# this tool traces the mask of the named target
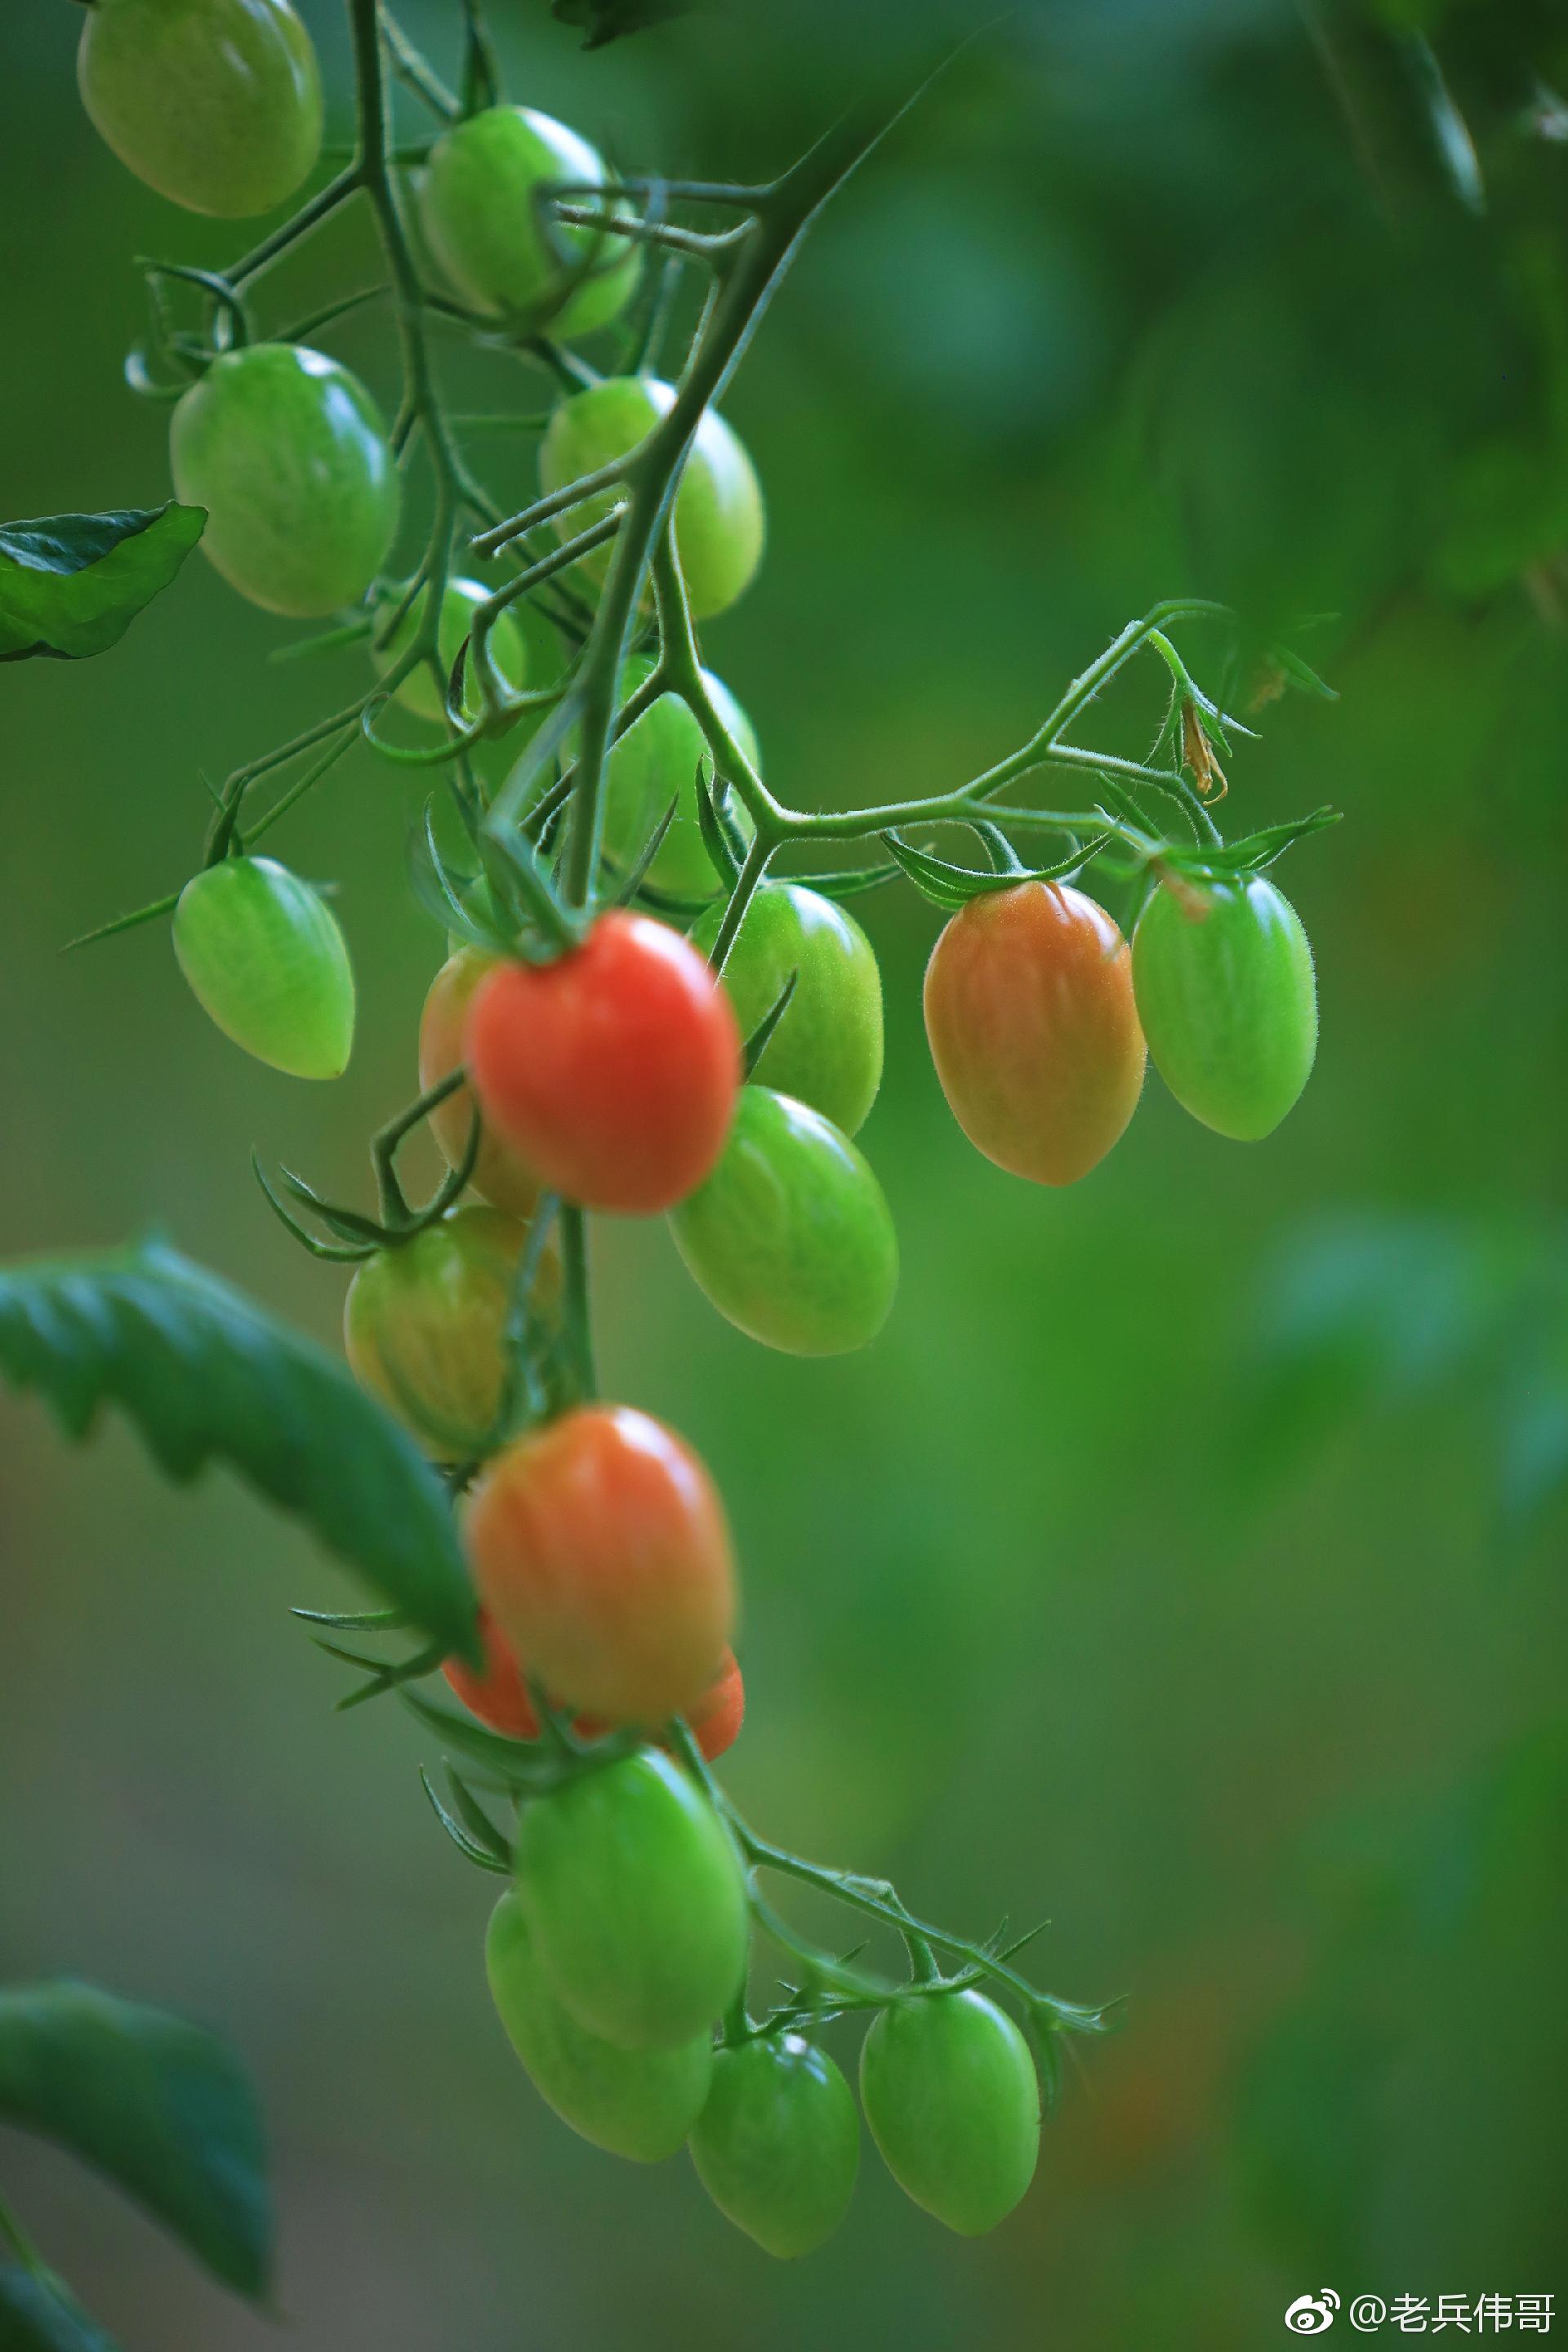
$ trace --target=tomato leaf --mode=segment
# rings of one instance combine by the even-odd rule
[[[121,1406],[165,1476],[186,1482],[214,1458],[225,1460],[266,1497],[296,1515],[419,1629],[478,1659],[473,1601],[441,1486],[411,1441],[325,1349],[270,1319],[235,1289],[155,1239],[127,1249],[0,1267],[0,1369],[16,1387],[38,1389],[72,1440],[87,1437],[103,1403]]]
[[[151,2211],[216,2277],[254,2300],[267,2290],[274,2234],[260,2122],[249,2084],[234,2056],[219,2039],[185,2021],[129,2002],[89,1985],[64,1979],[0,1991],[0,2119],[55,2141],[104,2174]]]
[[[80,658],[101,653],[116,644],[137,614],[171,583],[205,528],[205,509],[170,502],[159,508],[60,516],[0,526],[0,662],[37,656]]]
[[[58,2279],[17,2266],[0,2266],[0,2352],[120,2352],[114,2341],[79,2307]]]
[[[584,29],[586,37],[582,47],[590,51],[627,35],[692,12],[699,0],[553,0],[552,13],[557,21]]]

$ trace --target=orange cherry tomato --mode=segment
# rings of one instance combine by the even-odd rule
[[[616,910],[601,917],[582,946],[544,968],[507,961],[485,978],[473,998],[466,1026],[464,1057],[488,1127],[553,1191],[591,1209],[644,1214],[668,1211],[692,1192],[716,1164],[726,1138],[741,1079],[741,1039],[731,1003],[698,950],[660,922]]]
[[[426,999],[419,1032],[418,1071],[421,1090],[427,1089],[463,1063],[463,1029],[475,991],[501,961],[475,949],[463,949],[449,958],[436,975]],[[524,1221],[531,1216],[541,1188],[536,1175],[487,1128],[483,1127],[471,1181],[473,1188],[489,1202]],[[448,1167],[461,1166],[468,1149],[474,1109],[472,1092],[466,1086],[451,1095],[431,1114],[429,1124]]]
[[[487,1609],[479,1607],[479,1623],[486,1661],[482,1673],[454,1655],[444,1663],[442,1671],[454,1693],[483,1724],[511,1738],[531,1741],[539,1737],[540,1721],[516,1654]],[[707,1760],[715,1761],[733,1746],[743,1725],[745,1700],[742,1671],[732,1651],[726,1649],[721,1673],[687,1721],[700,1752]],[[608,1727],[590,1717],[579,1716],[574,1727],[585,1738],[603,1733]]]
[[[969,1139],[996,1165],[1031,1181],[1060,1187],[1080,1179],[1104,1157],[1129,1124],[1142,1086],[1146,1054],[1134,1003],[1128,948],[1113,920],[1094,900],[1069,887],[1030,882],[972,899],[944,928],[931,956],[924,984],[925,1020],[933,1061],[950,1107]]]
[[[493,1457],[473,1490],[466,1520],[466,1540],[479,1593],[516,1656],[563,1704],[605,1724],[656,1726],[699,1708],[722,1669],[735,1614],[734,1572],[728,1529],[717,1494],[702,1465],[673,1433],[646,1414],[626,1408],[591,1406],[571,1412]]]

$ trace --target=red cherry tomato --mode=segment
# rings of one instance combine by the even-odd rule
[[[1032,882],[971,900],[940,934],[923,984],[925,1018],[933,1061],[950,1106],[971,1141],[999,1167],[1037,1182],[1062,1187],[1087,1174],[1120,1139],[1136,1107],[1143,1079],[1146,1048],[1134,1005],[1128,949],[1115,923],[1095,901],[1071,888]]]
[[[734,1618],[734,1574],[728,1531],[720,1500],[703,1466],[675,1434],[647,1415],[625,1408],[592,1406],[571,1412],[492,1458],[472,1493],[465,1538],[479,1594],[517,1657],[565,1705],[608,1724],[657,1726],[700,1707],[724,1663]]]
[[[451,1689],[471,1713],[491,1728],[516,1739],[533,1740],[540,1735],[540,1722],[516,1654],[487,1609],[479,1607],[479,1624],[486,1662],[482,1673],[454,1655],[445,1662],[442,1670]],[[687,1720],[699,1749],[707,1760],[715,1761],[733,1746],[743,1725],[745,1700],[742,1671],[732,1651],[727,1650],[720,1675]],[[581,1736],[591,1738],[609,1727],[591,1717],[578,1716],[574,1727]]]
[[[615,910],[601,917],[582,946],[545,968],[508,961],[481,982],[466,1024],[464,1059],[488,1129],[538,1173],[545,1187],[591,1209],[646,1214],[668,1211],[692,1192],[716,1164],[726,1138],[741,1078],[741,1043],[734,1013],[702,957],[677,933],[648,919]]]

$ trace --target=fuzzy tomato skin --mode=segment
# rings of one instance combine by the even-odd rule
[[[477,1615],[485,1662],[481,1672],[454,1654],[444,1662],[442,1671],[454,1694],[483,1723],[505,1736],[522,1740],[537,1739],[541,1727],[518,1657],[487,1609],[481,1605]],[[708,1761],[716,1760],[732,1747],[743,1725],[745,1701],[742,1675],[732,1652],[727,1649],[720,1675],[686,1720],[700,1751]],[[609,1727],[590,1717],[578,1716],[574,1727],[585,1739],[600,1736]]]
[[[644,1215],[670,1209],[703,1181],[722,1151],[740,1083],[741,1043],[732,1011],[700,954],[662,923],[616,910],[602,915],[582,946],[546,967],[507,962],[482,981],[469,1006],[463,1057],[488,1127],[553,1191],[590,1209]]]
[[[976,1990],[969,1990],[902,2000],[879,2014],[862,2046],[859,2088],[868,2124],[890,2172],[911,2200],[960,2235],[981,2235],[995,2227],[1022,2199],[1032,2180],[1037,2159],[1040,2126],[1039,2086],[1027,2044],[1011,2017]]]
[[[876,1176],[856,1146],[830,1122],[788,1097],[750,1083],[742,1087],[724,1152],[710,1176],[671,1214],[671,1229],[688,1270],[717,1309],[748,1336],[784,1352],[816,1357],[848,1352],[873,1339],[889,1313],[898,1282],[898,1245],[890,1213]]]
[[[722,2213],[770,2253],[786,2261],[815,2252],[838,2229],[847,2213],[858,2171],[859,2122],[850,2087],[834,2060],[797,2033],[755,2039],[715,2053],[709,2098],[690,2135],[690,2148],[698,2175]]]
[[[431,151],[418,194],[424,240],[454,288],[468,304],[490,315],[532,321],[560,340],[584,334],[607,323],[626,304],[640,278],[641,257],[637,243],[559,221],[547,231],[536,208],[535,193],[545,182],[604,184],[604,162],[590,143],[567,126],[537,110],[504,105],[483,110],[442,134]],[[595,266],[562,304],[561,292],[585,255]],[[552,247],[556,242],[574,261],[564,264]]]
[[[407,1242],[378,1253],[361,1265],[349,1286],[344,1311],[344,1348],[356,1378],[415,1433],[437,1459],[461,1462],[476,1457],[491,1436],[504,1399],[507,1372],[503,1341],[518,1266],[528,1240],[527,1226],[490,1206],[469,1205],[457,1209]],[[558,1309],[561,1278],[559,1254],[548,1246],[540,1260],[530,1311],[545,1317]]]
[[[184,886],[174,915],[173,941],[178,963],[196,999],[221,1031],[255,1057],[294,1076],[333,1079],[345,1070],[352,1048],[356,1009],[353,978],[342,933],[331,908],[312,887],[271,859],[240,856],[206,867]]]
[[[378,410],[357,377],[319,352],[284,343],[261,343],[223,353],[178,401],[171,420],[171,465],[178,499],[208,509],[201,547],[216,570],[242,594],[268,611],[292,617],[321,616],[360,601],[381,569],[395,535],[400,506],[399,482]]]
[[[698,1707],[721,1671],[734,1625],[735,1581],[729,1535],[720,1500],[703,1466],[677,1436],[651,1417],[626,1408],[591,1406],[574,1411],[515,1443],[488,1464],[470,1496],[465,1537],[479,1596],[529,1672],[563,1704],[609,1724],[657,1726]]]
[[[78,55],[79,84],[86,112],[107,145],[132,173],[163,196],[197,213],[226,219],[268,211],[294,192],[314,166],[321,143],[322,100],[315,51],[308,32],[287,0],[95,0],[83,26]]]
[[[1205,885],[1205,914],[1198,920],[1170,892],[1156,889],[1133,934],[1132,969],[1138,1005],[1154,1065],[1179,1102],[1202,1123],[1232,1140],[1259,1140],[1272,1132],[1297,1101],[1312,1070],[1319,1034],[1315,977],[1310,944],[1295,909],[1272,883],[1256,875],[1244,882]]]
[[[439,969],[428,991],[421,1018],[418,1048],[418,1073],[421,1090],[428,1089],[463,1063],[465,1025],[473,996],[481,983],[502,961],[474,948],[461,948]],[[479,1145],[471,1180],[472,1187],[489,1202],[524,1221],[531,1216],[542,1191],[538,1178],[482,1121]],[[475,1108],[470,1089],[465,1086],[439,1104],[427,1122],[449,1167],[460,1167],[466,1156]]]
[[[773,1009],[794,971],[795,989],[752,1074],[758,1082],[809,1106],[850,1137],[862,1126],[879,1090],[883,1065],[883,1003],[879,972],[869,940],[856,919],[834,901],[801,884],[764,883],[753,893],[726,961],[721,982],[734,1004],[742,1036],[749,1036]],[[717,940],[725,910],[720,906],[701,917],[690,933],[693,945],[709,955]]]
[[[756,473],[740,438],[716,411],[707,411],[697,428],[674,504],[677,545],[693,612],[698,618],[712,616],[731,605],[748,586],[761,562],[765,536],[764,507]],[[543,490],[552,494],[584,475],[628,455],[643,442],[672,407],[676,394],[672,385],[650,377],[612,377],[570,396],[555,410],[541,445],[540,471]],[[555,526],[563,538],[573,537],[610,512],[616,494],[599,492],[571,509]],[[608,565],[608,551],[602,548],[584,560],[584,570],[602,581]]]
[[[523,1809],[515,1846],[516,1887],[545,1979],[564,2009],[586,2031],[626,2050],[668,2049],[701,2032],[721,2013],[743,1979],[748,1943],[748,1911],[742,1873],[731,1839],[703,1792],[666,1756],[647,1748],[579,1778]]]
[[[1061,1187],[1082,1178],[1104,1157],[1127,1127],[1141,1094],[1147,1055],[1134,1003],[1129,952],[1113,920],[1094,900],[1072,888],[1030,882],[973,898],[945,926],[931,954],[924,983],[925,1020],[932,1057],[951,1109],[972,1142],[997,1166],[1033,1181]]]
[[[712,2074],[711,2034],[705,2029],[672,2047],[631,2052],[584,2031],[555,1997],[540,1965],[520,1899],[510,1891],[501,1896],[491,1916],[486,1938],[486,1971],[491,1997],[512,2047],[539,2094],[563,2121],[595,2147],[637,2162],[657,2162],[677,2152],[705,2105]]]
[[[468,637],[476,611],[489,593],[482,583],[460,577],[446,583],[437,633],[439,659],[448,678],[460,648]],[[496,618],[489,637],[489,652],[507,684],[514,693],[526,684],[527,658],[523,638],[510,612],[503,610]],[[395,688],[394,701],[415,716],[438,727],[446,724],[445,697],[423,662]],[[426,592],[422,589],[384,647],[372,647],[372,660],[382,675],[405,652],[421,621]],[[465,667],[463,703],[464,715],[471,719],[481,708],[482,695],[470,661]]]

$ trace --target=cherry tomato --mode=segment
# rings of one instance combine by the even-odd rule
[[[462,1462],[477,1457],[490,1440],[505,1398],[507,1373],[503,1339],[521,1259],[528,1239],[527,1227],[493,1207],[461,1206],[407,1242],[377,1253],[356,1271],[345,1300],[344,1334],[348,1360],[362,1386],[389,1407],[438,1459]],[[530,1311],[543,1318],[558,1314],[561,1280],[559,1255],[547,1245],[535,1279]]]
[[[878,1334],[890,1309],[898,1280],[898,1243],[885,1195],[862,1154],[836,1127],[803,1104],[760,1086],[743,1087],[724,1152],[710,1176],[671,1214],[671,1228],[687,1268],[717,1309],[750,1337],[788,1353],[834,1355],[864,1346]]]
[[[544,968],[508,962],[484,979],[473,998],[466,1024],[464,1058],[488,1128],[553,1191],[589,1208],[627,1213],[655,1213],[671,1208],[705,1178],[722,1150],[740,1079],[740,1042],[732,1012],[702,958],[684,940],[651,919],[614,911],[602,915],[582,946]]]
[[[1162,887],[1148,903],[1133,937],[1132,967],[1138,1008],[1155,1065],[1177,1100],[1200,1121],[1230,1139],[1257,1140],[1271,1133],[1300,1097],[1313,1066],[1319,1029],[1311,948],[1296,911],[1274,885],[1256,875],[1243,882],[1205,885],[1203,916]]]
[[[797,2033],[785,2032],[720,2050],[712,2061],[711,2091],[689,2137],[692,2158],[700,2178],[722,2213],[770,2253],[783,2260],[813,2252],[833,2234],[847,2215],[858,2168],[859,2126],[854,2099],[844,2075],[833,2060]]]
[[[1037,2162],[1040,2118],[1038,2084],[1027,2044],[1012,2018],[977,1990],[966,1990],[903,1999],[879,2013],[863,2043],[860,2070],[861,2098],[869,2129],[890,2171],[911,2200],[962,2236],[981,2235],[997,2225],[1025,2195]]]
[[[197,213],[239,218],[270,210],[297,189],[316,163],[321,140],[322,101],[315,52],[307,30],[287,0],[95,0],[83,25],[78,57],[79,83],[86,112],[108,146],[132,172],[163,196]]]
[[[765,883],[753,893],[725,964],[723,984],[735,1006],[742,1036],[750,1036],[775,1004],[794,971],[795,991],[753,1072],[759,1081],[807,1105],[852,1137],[866,1119],[879,1086],[883,1061],[883,1006],[879,974],[872,947],[860,925],[837,903],[800,884]],[[708,956],[716,942],[725,910],[719,906],[701,917],[690,934],[693,944]]]
[[[698,426],[677,495],[674,511],[677,544],[692,610],[699,618],[716,614],[733,604],[750,583],[762,559],[765,526],[761,489],[750,458],[732,429],[710,409]],[[541,446],[541,480],[547,494],[562,489],[577,478],[627,455],[643,442],[674,404],[674,387],[649,377],[612,377],[570,396],[554,412]],[[616,495],[600,492],[560,518],[555,527],[563,539],[574,536],[611,511]],[[603,549],[585,561],[584,569],[602,580],[610,558]]]
[[[176,959],[198,1003],[224,1033],[257,1058],[293,1076],[325,1080],[342,1076],[351,1055],[356,996],[347,948],[334,915],[316,890],[280,865],[261,857],[231,857],[203,870],[185,885],[174,914],[173,939]]]
[[[547,217],[539,193],[549,183],[601,184],[606,177],[601,157],[578,133],[542,112],[513,106],[496,106],[472,116],[444,133],[432,149],[418,197],[425,239],[461,299],[482,312],[516,319],[563,340],[604,326],[624,307],[640,276],[640,251],[635,242]],[[593,265],[563,304],[562,294],[587,256]],[[586,207],[595,200],[581,194],[571,200]],[[630,211],[622,199],[614,209]]]
[[[461,578],[447,581],[443,593],[438,631],[438,654],[445,677],[449,677],[458,653],[471,631],[475,611],[489,593],[481,583]],[[496,618],[489,636],[489,652],[507,684],[515,693],[526,683],[527,661],[523,640],[510,612],[504,609]],[[446,724],[445,695],[425,663],[420,664],[395,688],[394,700],[415,715],[437,726]],[[376,669],[383,674],[407,650],[422,618],[426,591],[421,590],[385,646],[371,649]],[[462,710],[470,719],[481,707],[482,696],[469,660],[465,668]]]
[[[421,1089],[428,1089],[463,1063],[463,1034],[470,1003],[479,986],[502,961],[475,948],[461,948],[438,971],[426,999],[419,1032],[418,1074]],[[471,1183],[485,1200],[523,1220],[532,1215],[542,1188],[530,1169],[483,1125]],[[449,1167],[461,1167],[467,1153],[474,1111],[472,1093],[465,1086],[437,1107],[427,1122]]]
[[[395,535],[399,509],[398,478],[379,414],[363,384],[337,362],[302,346],[264,343],[225,352],[179,400],[171,422],[171,457],[177,497],[208,510],[201,547],[221,574],[244,595],[268,610],[293,617],[319,616],[360,601],[381,569]]]
[[[454,1655],[444,1662],[442,1671],[454,1693],[479,1719],[507,1737],[525,1740],[538,1738],[541,1724],[516,1654],[487,1609],[480,1607],[478,1615],[486,1664],[480,1672]],[[732,1748],[742,1727],[745,1704],[742,1675],[731,1651],[726,1650],[720,1675],[686,1720],[701,1755],[711,1762]],[[574,1727],[586,1739],[600,1736],[610,1727],[590,1717],[578,1716]]]
[[[699,1706],[722,1666],[735,1612],[734,1573],[728,1531],[719,1498],[702,1465],[673,1433],[646,1414],[625,1408],[589,1406],[572,1412],[517,1442],[488,1465],[471,1495],[465,1535],[479,1591],[519,1658],[548,1690],[571,1706],[611,1724],[657,1726]]]
[[[672,801],[676,811],[644,878],[656,889],[687,900],[710,898],[721,884],[703,841],[697,808],[695,780],[699,767],[710,788],[714,765],[698,722],[679,696],[667,691],[612,746],[605,762],[602,837],[605,852],[622,873],[629,873]],[[749,719],[721,680],[705,670],[704,680],[724,722],[755,768],[761,763],[756,738]],[[653,672],[654,661],[641,654],[627,660],[622,676],[621,700],[627,701]],[[752,828],[744,810],[731,794],[728,812],[748,841]]]
[[[1115,923],[1094,901],[1073,888],[1028,883],[973,899],[946,925],[935,946],[924,982],[925,1021],[933,1060],[951,1108],[970,1139],[996,1165],[1037,1182],[1062,1187],[1086,1175],[1121,1138],[1136,1107],[1144,1076],[1145,1047],[1133,1001],[1130,958]]]
[[[671,2047],[633,2051],[622,2049],[584,2030],[553,1994],[538,1960],[521,1905],[514,1893],[503,1894],[491,1916],[486,1940],[486,1969],[491,1997],[511,2045],[541,2096],[571,2128],[605,2151],[639,2162],[656,2162],[677,2152],[704,2106],[712,2076],[712,2040],[706,2027]]]
[[[742,1983],[746,1963],[749,1915],[742,1871],[731,1841],[706,1797],[668,1756],[644,1748],[631,1757],[584,1774],[524,1808],[515,1848],[517,1888],[542,1973],[558,2000],[581,2027],[626,2050],[667,2049],[688,2042],[718,2017]]]

